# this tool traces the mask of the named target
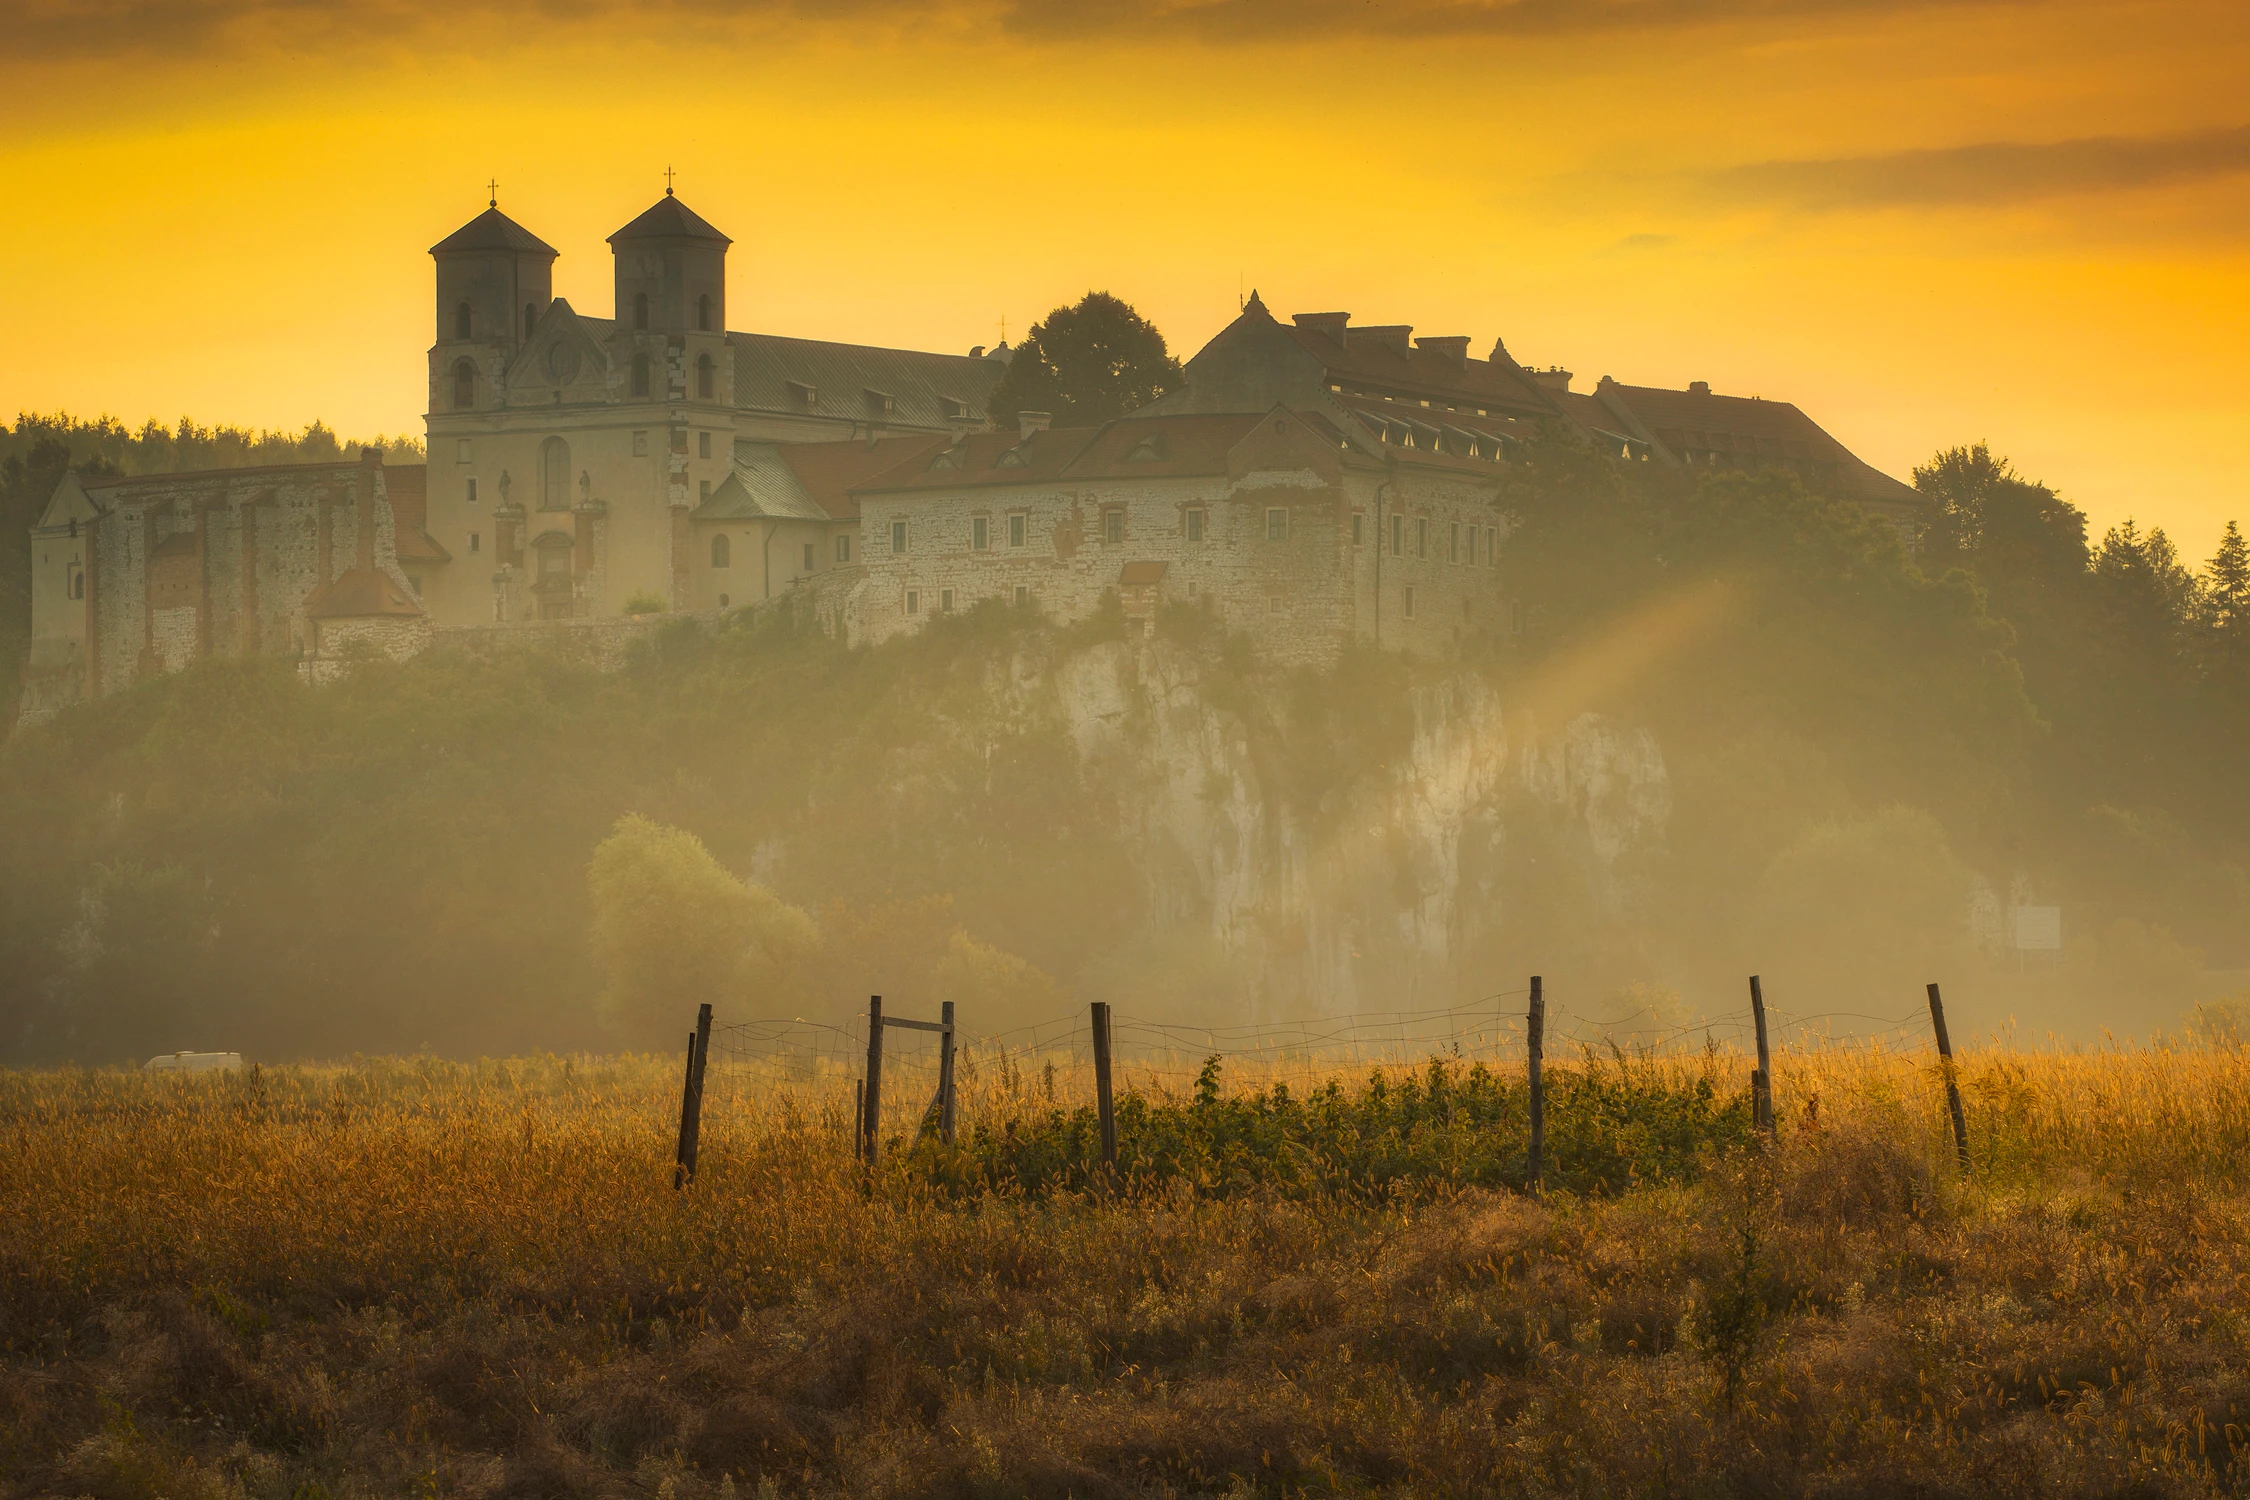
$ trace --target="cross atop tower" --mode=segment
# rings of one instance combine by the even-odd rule
[[[497,182],[496,177],[488,183],[488,190],[490,197],[488,207],[497,208]]]
[[[666,179],[666,197],[673,197],[673,180],[675,176],[674,170],[668,166],[665,171],[664,175]]]

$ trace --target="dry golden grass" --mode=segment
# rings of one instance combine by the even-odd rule
[[[848,1157],[848,1080],[713,1080],[698,1183],[670,1188],[677,1071],[660,1060],[400,1061],[211,1078],[61,1072],[0,1074],[0,1494],[121,1496],[580,1495],[1675,1494],[2231,1494],[2250,1487],[2239,1453],[2250,1420],[2249,1057],[2237,1052],[1976,1053],[1961,1065],[1977,1163],[1955,1171],[1934,1058],[1838,1046],[1781,1053],[1776,1148],[1708,1153],[1693,1180],[1606,1197],[1523,1196],[1432,1181],[1382,1196],[1143,1181],[1127,1195],[940,1194],[902,1149],[868,1188]],[[1043,1070],[970,1078],[964,1123],[998,1135],[1048,1119]],[[1740,1088],[1741,1060],[1688,1057],[1643,1066]],[[1315,1061],[1230,1073],[1229,1087],[1318,1083]],[[1084,1083],[1059,1069],[1058,1104]]]

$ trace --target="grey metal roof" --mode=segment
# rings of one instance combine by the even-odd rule
[[[667,189],[666,195],[622,228],[607,238],[614,247],[620,240],[644,238],[685,238],[725,244],[732,243],[729,238],[687,207]]]
[[[773,443],[736,442],[735,461],[728,477],[691,514],[691,519],[701,521],[726,521],[760,519],[799,519],[826,522],[831,516],[806,492]]]
[[[841,422],[875,422],[890,428],[915,427],[941,431],[957,425],[982,426],[991,390],[1005,369],[1002,362],[991,358],[939,354],[740,332],[727,335],[736,354],[735,399],[738,408],[816,417]]]

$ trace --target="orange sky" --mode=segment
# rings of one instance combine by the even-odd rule
[[[15,294],[0,333],[0,408],[418,432],[431,271],[425,248],[480,209],[492,175],[506,210],[561,250],[557,290],[591,313],[610,311],[605,236],[659,194],[668,162],[688,203],[732,235],[735,326],[951,350],[989,341],[1094,286],[1135,301],[1185,355],[1231,316],[1245,284],[1280,312],[1328,308],[1490,343],[1580,375],[1793,399],[1868,460],[1901,476],[1938,445],[1985,439],[2107,524],[2129,514],[2166,526],[2199,562],[2226,517],[2250,517],[2250,8],[2233,2],[1901,4],[1890,0],[1170,0],[1130,7],[1085,0],[657,0],[612,10],[586,0],[18,0],[0,73],[0,275]]]

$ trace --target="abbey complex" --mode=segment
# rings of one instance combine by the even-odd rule
[[[851,640],[878,640],[995,597],[1071,620],[1116,594],[1129,620],[1146,621],[1161,600],[1202,600],[1275,660],[1322,662],[1353,640],[1437,655],[1474,628],[1509,624],[1496,567],[1509,527],[1495,500],[1509,464],[1545,425],[1568,427],[1622,464],[1782,469],[1914,531],[1916,492],[1862,463],[1793,404],[1601,381],[1585,394],[1564,370],[1520,366],[1498,341],[1480,358],[1466,336],[1414,336],[1410,325],[1355,325],[1344,312],[1274,317],[1256,297],[1186,365],[1184,386],[1103,427],[1057,428],[1035,412],[998,431],[986,411],[1009,350],[946,355],[730,331],[726,293],[728,238],[669,193],[609,239],[615,274],[611,316],[588,316],[550,293],[555,250],[493,206],[436,245],[425,464],[346,463],[63,480],[33,531],[34,637],[22,713],[33,718],[211,653],[277,652],[317,678],[358,651],[407,656],[448,632],[597,632],[661,613],[734,611],[797,590]]]

